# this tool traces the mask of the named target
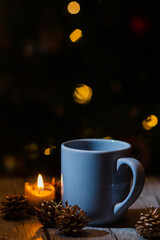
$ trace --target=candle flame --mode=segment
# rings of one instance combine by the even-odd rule
[[[38,177],[37,183],[38,189],[43,189],[44,187],[43,179],[41,174],[39,174]]]

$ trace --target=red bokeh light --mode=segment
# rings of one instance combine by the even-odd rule
[[[142,35],[146,33],[148,31],[149,27],[149,23],[148,19],[146,19],[140,16],[133,16],[131,19],[130,23],[132,31],[137,34]]]

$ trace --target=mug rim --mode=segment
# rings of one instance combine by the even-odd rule
[[[118,140],[114,139],[109,139],[93,138],[87,138],[85,139],[75,139],[66,141],[61,144],[61,148],[67,149],[73,151],[79,152],[94,153],[108,153],[124,151],[130,149],[131,149],[131,144],[125,141]],[[106,150],[94,150],[78,149],[70,147],[67,146],[67,144],[74,142],[83,142],[81,141],[85,142],[86,141],[90,142],[95,141],[99,141],[100,143],[100,141],[120,143],[125,145],[123,149],[109,150],[110,151]]]

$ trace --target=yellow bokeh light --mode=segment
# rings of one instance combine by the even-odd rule
[[[44,155],[50,155],[51,153],[51,149],[50,148],[46,148],[44,151]]]
[[[149,116],[144,120],[142,121],[142,125],[145,130],[149,130],[154,127],[158,124],[158,119],[155,115],[151,115]]]
[[[74,101],[80,104],[86,104],[91,101],[92,95],[93,93],[91,87],[88,86],[84,84],[81,84],[77,86],[74,91],[73,95]]]
[[[111,136],[107,136],[102,139],[112,139],[112,137]]]
[[[147,121],[149,126],[152,127],[156,126],[158,122],[158,118],[154,115],[151,115],[147,117],[146,121]]]
[[[83,35],[81,30],[80,29],[76,29],[69,35],[71,36],[69,36],[71,41],[74,42],[75,42],[79,41],[82,37],[82,35]]]
[[[147,121],[145,120],[143,120],[142,123],[143,128],[146,130],[150,130],[151,128],[147,123]]]
[[[72,1],[68,4],[67,8],[69,13],[72,14],[77,14],[80,10],[80,4],[79,3],[75,1]]]

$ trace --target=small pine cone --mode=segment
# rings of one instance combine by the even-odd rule
[[[139,221],[137,221],[136,225],[135,225],[137,233],[138,233],[145,238],[152,239],[152,238],[156,238],[160,237],[160,213],[158,209],[159,208],[154,208],[152,207],[145,212],[147,213],[141,213]]]
[[[4,207],[0,208],[2,213],[4,214],[5,218],[12,219],[23,219],[21,218],[26,217],[30,209],[30,207],[29,203],[27,199],[24,195],[13,195],[9,196],[5,196],[6,201],[1,202],[1,203],[3,206]]]
[[[77,233],[84,227],[89,223],[89,219],[86,215],[86,211],[85,213],[80,207],[79,209],[78,205],[74,205],[73,207],[69,206],[67,200],[65,203],[65,207],[62,206],[59,210],[59,211],[56,217],[56,225],[62,234],[68,235],[72,235]]]
[[[60,180],[56,180],[54,177],[52,180],[52,184],[55,188],[55,202],[59,203],[61,200],[61,181]]]
[[[36,207],[35,208],[35,212],[37,216],[40,223],[44,226],[50,228],[55,228],[56,226],[55,222],[55,218],[59,208],[60,208],[62,204],[61,202],[58,204],[52,200],[48,201],[43,201],[40,206],[41,207],[40,209]]]

